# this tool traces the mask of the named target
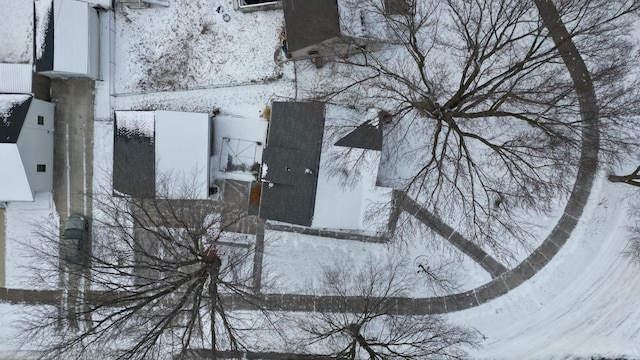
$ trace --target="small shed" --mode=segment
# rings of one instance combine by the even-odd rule
[[[99,22],[97,10],[87,2],[74,0],[36,0],[36,71],[50,77],[87,77],[93,79],[99,78]]]

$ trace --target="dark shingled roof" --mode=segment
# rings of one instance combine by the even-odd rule
[[[6,116],[0,115],[0,143],[16,143],[18,139],[31,103],[32,97],[28,97],[23,103],[14,103],[12,108],[11,108]],[[0,100],[2,100],[1,95]]]
[[[139,132],[132,129],[117,127],[117,114],[116,117],[114,140],[113,184],[114,190],[123,194],[138,198],[155,198],[155,146],[154,139]]]
[[[337,0],[284,0],[283,4],[287,39],[287,48],[289,52],[293,52],[335,37],[340,35],[340,24]]]
[[[373,125],[367,122],[360,125],[354,130],[339,140],[334,144],[337,146],[375,150],[382,151],[382,131],[380,126]]]
[[[268,133],[267,145],[263,152],[263,162],[267,167],[267,171],[262,188],[259,214],[261,218],[279,221],[306,226],[310,226],[313,218],[319,165],[324,127],[324,104],[316,102],[273,102]]]
[[[37,72],[46,71],[53,71],[54,49],[54,7],[52,6],[50,12],[49,10],[47,28],[45,33],[44,46],[43,51],[41,57],[36,59],[36,63],[35,64]],[[35,41],[34,46],[35,48]]]

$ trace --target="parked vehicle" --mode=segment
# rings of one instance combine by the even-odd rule
[[[64,233],[61,244],[63,258],[67,265],[77,265],[84,266],[88,265],[91,251],[88,235],[89,224],[83,215],[70,215],[65,224]]]

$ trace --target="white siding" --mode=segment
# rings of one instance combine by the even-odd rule
[[[17,145],[12,143],[0,143],[0,166],[3,176],[0,176],[0,201],[33,201],[33,197]]]
[[[53,187],[53,158],[54,136],[54,115],[55,105],[44,101],[33,98],[17,143],[28,180],[32,191],[52,191]],[[37,172],[37,164],[45,165],[47,171],[43,172]],[[38,116],[43,116],[44,125],[38,125]]]
[[[0,63],[0,93],[10,93],[14,94],[18,93],[25,94],[30,94],[32,90],[32,64],[16,64]]]

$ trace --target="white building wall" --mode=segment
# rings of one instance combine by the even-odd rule
[[[0,93],[19,94],[30,94],[32,90],[32,81],[33,65],[29,64],[22,64],[0,63]]]
[[[13,143],[0,143],[0,170],[3,176],[0,176],[0,202],[17,201],[33,201],[33,194],[29,186],[29,184],[17,145]]]
[[[33,98],[17,143],[28,180],[32,191],[52,191],[53,187],[53,159],[54,137],[54,117],[55,105],[51,103]],[[37,171],[37,164],[45,165],[46,171],[41,173]],[[38,116],[42,116],[44,123],[43,125],[38,125]]]

